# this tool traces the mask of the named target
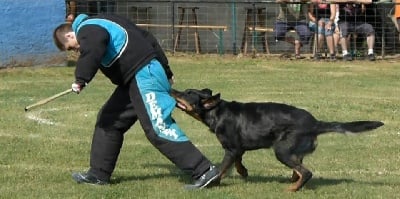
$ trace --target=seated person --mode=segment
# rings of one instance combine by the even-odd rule
[[[72,23],[76,16],[76,6],[77,8],[76,3],[76,1],[74,0],[69,0],[71,1],[66,1],[66,22],[71,23]]]
[[[395,5],[395,12],[394,16],[396,20],[395,23],[396,23],[395,25],[398,32],[400,32],[400,0],[396,0],[393,2],[397,3]],[[399,41],[400,39],[400,34],[399,36]]]
[[[308,27],[307,20],[308,8],[307,4],[294,3],[290,4],[291,0],[277,0],[277,3],[279,3],[279,13],[276,19],[275,26],[275,39],[278,41],[285,41],[290,43],[294,45],[295,49],[295,55],[296,59],[301,59],[300,50],[303,44],[308,44],[310,38],[312,34]],[[295,38],[291,37],[287,37],[286,34],[290,30],[295,30],[297,34]]]
[[[348,36],[349,38],[350,33],[355,33],[358,35],[365,35],[367,39],[368,53],[368,59],[371,61],[375,61],[375,55],[373,50],[375,42],[375,31],[372,25],[368,23],[366,23],[365,18],[365,11],[366,9],[365,4],[339,4],[339,19],[338,24],[340,31],[340,41],[342,49],[343,57],[344,61],[352,61],[353,59],[352,55],[348,51],[349,41]]]
[[[334,39],[333,36],[335,29],[336,6],[336,4],[328,4],[317,2],[313,3],[315,4],[310,4],[309,7],[308,13],[310,21],[310,29],[314,31],[318,31],[317,51],[314,57],[318,60],[321,56],[321,51],[323,44],[325,38],[326,38],[326,42],[330,55],[330,60],[332,61],[336,60]],[[316,27],[318,23],[318,28]]]

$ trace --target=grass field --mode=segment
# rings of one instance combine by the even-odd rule
[[[227,56],[223,57],[207,55],[198,57],[182,56],[171,57],[170,61],[176,77],[174,88],[180,89],[191,88],[211,88],[215,93],[220,92],[225,100],[250,101],[271,101],[288,103],[308,110],[321,120],[349,121],[354,120],[381,120],[386,124],[380,129],[357,136],[347,136],[336,134],[326,134],[319,137],[317,149],[314,154],[306,157],[304,163],[313,171],[314,176],[302,190],[296,193],[285,192],[291,171],[276,160],[271,150],[259,150],[246,153],[243,161],[249,171],[249,178],[243,181],[235,171],[222,181],[221,186],[199,191],[185,191],[183,185],[191,182],[190,178],[179,170],[150,145],[138,123],[127,133],[111,185],[103,186],[78,185],[71,180],[71,171],[85,171],[88,167],[91,138],[97,111],[113,90],[113,86],[100,72],[80,95],[71,94],[27,112],[23,112],[25,106],[69,88],[73,80],[74,67],[57,67],[11,68],[0,70],[0,170],[0,198],[169,198],[227,198],[231,199],[256,198],[399,198],[400,188],[400,67],[396,60],[389,60],[373,62],[362,61],[329,63],[323,62],[280,60],[276,58],[239,59]],[[223,151],[214,135],[210,133],[205,126],[176,109],[174,117],[192,140],[207,157],[217,164],[222,160]]]

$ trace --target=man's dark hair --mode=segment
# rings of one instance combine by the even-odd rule
[[[60,37],[59,36],[68,32],[72,31],[72,27],[71,23],[64,23],[55,28],[54,32],[53,33],[53,40],[57,48],[62,51],[65,51],[64,44],[60,41]]]

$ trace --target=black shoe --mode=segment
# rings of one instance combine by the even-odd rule
[[[369,61],[375,61],[376,60],[375,55],[376,54],[368,54],[368,57]]]
[[[351,55],[349,54],[345,54],[347,55],[343,55],[343,60],[346,61],[352,61],[353,59]]]
[[[72,176],[73,180],[77,182],[78,183],[85,183],[95,185],[106,185],[110,183],[107,181],[101,180],[94,176],[88,173],[73,173]]]
[[[336,57],[336,55],[335,54],[331,54],[330,57],[330,61],[333,62],[337,60]]]
[[[314,55],[314,59],[317,60],[318,60],[322,59],[322,55],[319,53],[317,53]]]
[[[211,166],[209,170],[206,172],[192,184],[188,185],[185,185],[185,189],[189,190],[198,189],[208,188],[219,184],[220,180],[219,175],[219,171],[215,166]]]

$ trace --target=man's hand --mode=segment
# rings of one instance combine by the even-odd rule
[[[74,92],[78,94],[79,94],[84,87],[84,86],[77,83],[72,83],[71,87],[73,92]]]

